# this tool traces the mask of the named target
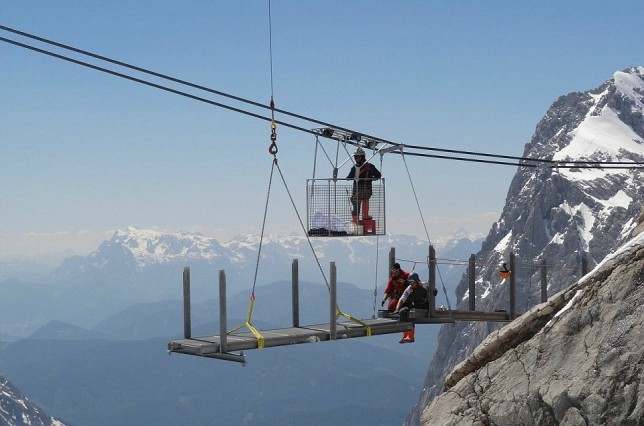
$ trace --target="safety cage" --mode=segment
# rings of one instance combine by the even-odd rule
[[[307,179],[307,227],[309,236],[315,237],[358,236],[385,235],[386,231],[385,222],[385,178],[375,179],[349,179],[328,178],[324,179]]]

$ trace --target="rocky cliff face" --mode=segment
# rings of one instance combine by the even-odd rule
[[[617,164],[599,169],[589,167],[593,161],[626,162],[644,162],[644,66],[614,73],[613,78],[594,90],[584,93],[571,93],[556,100],[538,125],[531,142],[526,146],[523,157],[544,159],[543,167],[519,167],[510,185],[504,209],[499,220],[493,225],[476,258],[476,309],[482,311],[509,309],[508,287],[498,274],[499,267],[513,252],[516,260],[513,273],[517,284],[517,312],[525,312],[540,302],[540,266],[544,261],[547,266],[548,297],[576,283],[581,277],[584,262],[591,269],[626,241],[635,227],[644,197],[643,176],[640,169],[617,168]],[[489,334],[498,330],[503,324],[462,322],[443,326],[439,334],[438,345],[417,404],[407,420],[407,424],[418,424],[422,410],[443,391],[445,379],[452,369],[469,356]],[[458,310],[468,310],[468,282],[465,276],[457,287]]]
[[[532,309],[519,319],[487,337],[481,345],[446,378],[444,392],[422,411],[420,423],[430,425],[478,424],[483,425],[644,425],[644,235],[640,235],[580,281]]]

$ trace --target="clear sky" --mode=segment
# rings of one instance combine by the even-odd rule
[[[271,0],[273,89],[276,107],[389,140],[410,144],[520,156],[550,104],[560,95],[595,88],[626,67],[644,65],[644,1],[600,1],[323,1]],[[0,42],[0,255],[62,252],[87,254],[116,230],[129,226],[166,231],[195,231],[225,241],[240,233],[260,233],[272,158],[268,153],[270,131],[268,123]],[[256,1],[25,1],[0,3],[0,24],[268,105],[271,95],[268,0]],[[409,157],[407,163],[431,240],[449,236],[461,228],[485,234],[500,214],[515,168]],[[398,155],[384,156],[382,171],[387,180],[387,230],[391,233],[425,234],[404,164]],[[313,176],[314,136],[278,126],[279,163],[300,214],[305,215],[306,179]],[[303,235],[280,179],[274,179],[265,232],[280,235]],[[0,30],[0,36],[99,64],[92,60]],[[180,89],[227,104],[231,101],[174,85]],[[317,177],[331,176],[331,167],[318,162]]]

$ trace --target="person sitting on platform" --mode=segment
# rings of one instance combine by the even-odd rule
[[[386,286],[383,298],[381,304],[383,307],[387,299],[390,299],[388,306],[388,312],[392,312],[395,311],[399,299],[402,295],[408,285],[407,280],[409,276],[408,272],[402,270],[399,263],[394,263],[394,264],[391,270],[391,274]]]
[[[409,311],[411,308],[422,309],[429,309],[429,304],[427,284],[420,281],[418,274],[414,272],[409,275],[409,285],[402,294],[398,302],[394,313],[398,312],[400,315],[400,321],[409,322]],[[415,340],[415,322],[412,318],[412,329],[407,332],[403,332],[403,336],[399,343],[413,343]]]
[[[359,224],[360,214],[362,209],[362,220],[371,220],[372,218],[369,214],[369,200],[372,195],[372,181],[381,178],[381,173],[374,165],[366,161],[365,153],[363,149],[358,147],[354,154],[355,165],[348,174],[347,179],[354,179],[352,193],[350,199],[353,207],[352,212],[352,220],[355,224]]]

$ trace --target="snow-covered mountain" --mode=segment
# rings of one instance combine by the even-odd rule
[[[587,167],[593,161],[616,162],[644,162],[644,67],[633,67],[620,72],[596,89],[582,93],[571,93],[556,100],[538,125],[530,144],[526,145],[523,156],[545,160],[542,167],[519,167],[512,181],[501,217],[492,227],[477,256],[476,305],[478,310],[509,309],[507,291],[498,273],[498,265],[508,261],[510,251],[516,255],[517,311],[526,311],[540,301],[540,272],[537,266],[544,260],[548,268],[548,295],[552,295],[576,282],[582,275],[582,260],[587,261],[590,270],[628,239],[640,214],[644,193],[642,169],[607,166],[600,169]],[[483,323],[459,323],[441,329],[438,346],[417,405],[407,420],[407,424],[418,424],[421,410],[442,391],[444,379],[451,370],[474,350],[485,337],[500,326]],[[460,309],[468,310],[468,283],[463,279],[456,290]],[[548,161],[560,162],[558,168]]]
[[[30,401],[14,386],[8,381],[0,376],[0,424],[10,426],[30,425],[35,426],[65,426],[65,423],[48,415]]]
[[[218,298],[218,270],[225,270],[229,295],[252,289],[257,268],[256,286],[291,280],[292,260],[298,259],[300,281],[324,284],[328,278],[330,261],[336,262],[338,281],[353,284],[362,289],[384,291],[388,268],[388,255],[391,247],[396,247],[396,256],[407,270],[413,269],[427,277],[426,260],[429,244],[412,236],[392,235],[377,240],[373,237],[322,238],[312,239],[317,261],[306,237],[288,236],[265,236],[262,243],[261,258],[258,265],[257,256],[260,241],[258,235],[243,235],[224,243],[202,235],[187,233],[166,233],[130,227],[117,231],[89,255],[67,258],[45,282],[35,283],[10,278],[3,282],[3,297],[0,301],[0,336],[9,339],[26,336],[41,326],[55,320],[90,328],[100,321],[132,305],[167,300],[182,300],[183,267],[191,267],[192,300],[197,303]],[[459,234],[458,239],[435,243],[435,249],[445,257],[466,258],[480,248],[480,239],[471,239]],[[444,293],[454,300],[454,290],[464,267],[449,267],[442,270],[446,293],[441,292],[439,303],[445,304]]]
[[[305,236],[265,236],[262,242],[261,260],[257,258],[260,241],[259,235],[241,235],[223,244],[212,238],[192,233],[166,233],[129,227],[115,232],[111,239],[102,243],[97,250],[85,257],[75,257],[68,259],[53,273],[52,280],[57,283],[71,280],[102,281],[101,276],[116,276],[125,281],[140,280],[144,276],[157,276],[161,281],[155,286],[159,297],[168,297],[164,284],[168,275],[181,276],[183,265],[197,270],[197,276],[204,270],[211,281],[219,269],[224,269],[236,289],[242,290],[252,287],[256,266],[258,270],[258,282],[271,282],[282,279],[290,279],[292,259],[298,259],[300,275],[303,279],[324,282],[320,269],[327,275],[330,262],[335,262],[339,272],[339,280],[350,282],[364,288],[373,288],[375,273],[387,274],[387,256],[391,246],[396,248],[396,257],[407,260],[406,268],[411,269],[417,264],[425,265],[428,248],[428,243],[415,237],[406,235],[391,235],[379,238],[377,251],[374,237],[326,238],[311,239],[311,245]],[[453,240],[447,240],[434,245],[437,250],[449,250],[478,249],[481,240],[460,236]],[[174,278],[173,291],[177,289],[177,279]],[[154,270],[166,273],[165,279]],[[380,259],[378,266],[375,259]]]

